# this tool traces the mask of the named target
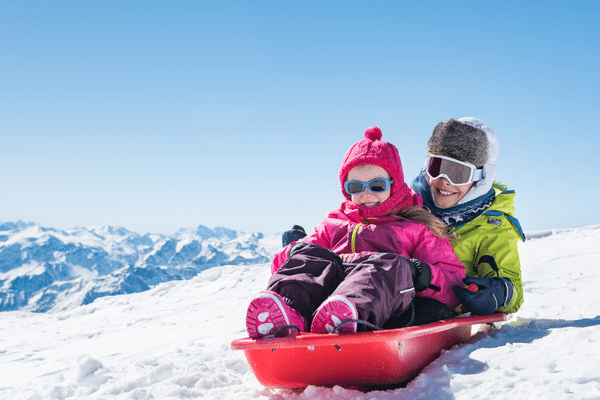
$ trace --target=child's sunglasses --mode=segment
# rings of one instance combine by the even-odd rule
[[[357,195],[362,193],[367,186],[371,192],[377,193],[381,193],[387,191],[390,187],[393,182],[393,180],[385,178],[377,178],[367,182],[357,181],[356,180],[350,181],[345,181],[344,188],[347,194],[352,195]]]
[[[442,177],[446,178],[452,185],[456,186],[463,185],[480,180],[481,180],[483,176],[482,169],[477,169],[477,167],[470,163],[457,160],[449,157],[436,155],[431,155],[426,158],[425,165],[425,171],[430,178],[435,179]]]

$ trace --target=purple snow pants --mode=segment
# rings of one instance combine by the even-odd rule
[[[313,244],[304,243],[292,249],[290,256],[280,269],[271,276],[267,289],[279,293],[289,305],[310,321],[314,313],[321,303],[333,294],[342,295],[350,299],[357,307],[359,318],[377,326],[382,327],[388,319],[400,317],[409,307],[415,295],[410,267],[405,257],[391,253],[357,253],[345,255],[343,263],[339,256],[329,250]]]

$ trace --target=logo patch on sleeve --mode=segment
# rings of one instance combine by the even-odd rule
[[[488,218],[488,223],[493,225],[500,226],[501,226],[502,221],[500,219],[492,218]]]

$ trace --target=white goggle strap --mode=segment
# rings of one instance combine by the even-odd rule
[[[482,179],[483,179],[483,169],[474,169],[472,172],[472,176],[471,181],[478,181]]]

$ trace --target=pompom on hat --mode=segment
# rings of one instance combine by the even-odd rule
[[[357,142],[348,149],[343,158],[339,175],[342,193],[347,200],[345,204],[347,208],[359,208],[362,217],[373,217],[386,215],[414,205],[422,205],[422,199],[408,187],[404,181],[404,176],[400,157],[397,148],[392,144],[382,140],[382,130],[377,127],[370,127],[364,133],[365,139]],[[344,191],[344,184],[351,168],[366,164],[376,165],[386,170],[393,181],[391,188],[390,198],[383,203],[373,208],[368,208],[356,205],[350,201],[351,196]]]

